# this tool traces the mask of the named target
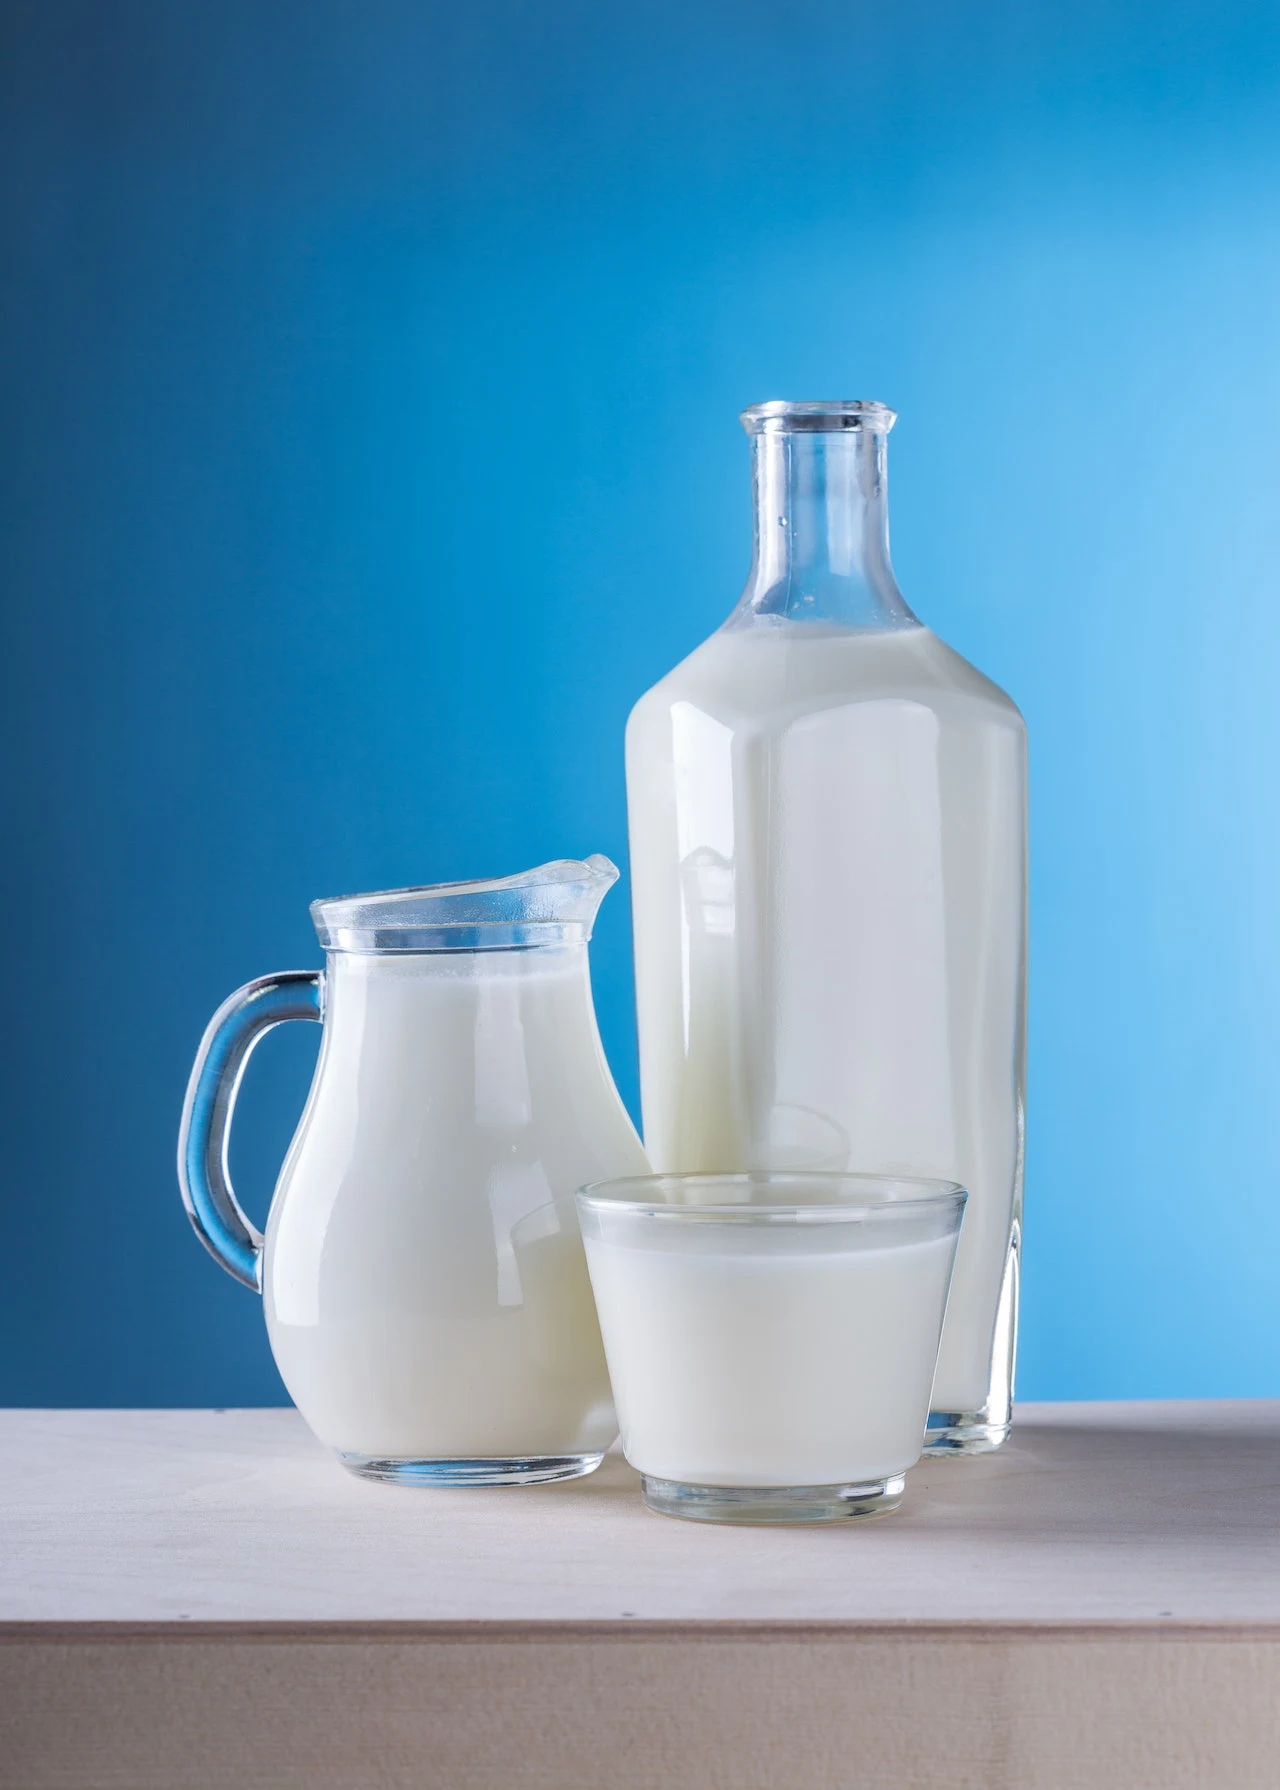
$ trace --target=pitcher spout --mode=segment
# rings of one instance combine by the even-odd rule
[[[584,937],[589,938],[601,903],[611,887],[618,881],[620,873],[616,865],[604,854],[594,853],[581,862],[569,860],[541,868],[576,873],[574,880],[567,882],[564,886],[575,916],[585,928]]]

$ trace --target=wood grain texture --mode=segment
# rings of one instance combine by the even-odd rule
[[[0,1783],[17,1790],[506,1790],[650,1790],[673,1785],[699,1790],[1199,1790],[1274,1790],[1280,1741],[1280,1633],[1267,1637],[1018,1632],[719,1637],[711,1624],[695,1635],[547,1638],[537,1642],[429,1639],[242,1639],[193,1635],[0,1643]]]

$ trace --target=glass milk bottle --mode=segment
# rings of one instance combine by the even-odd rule
[[[929,1417],[928,1449],[977,1451],[1000,1445],[1010,1428],[1021,1218],[1025,1007],[1026,753],[1024,724],[1013,702],[916,619],[896,585],[889,559],[884,456],[894,413],[876,402],[763,403],[742,414],[753,453],[754,559],[744,595],[722,627],[638,701],[627,727],[627,771],[645,1148],[657,1173],[809,1168],[953,1180],[969,1190]]]

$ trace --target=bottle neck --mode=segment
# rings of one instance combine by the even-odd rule
[[[735,617],[741,621],[758,615],[865,629],[901,628],[917,624],[896,583],[890,562],[886,486],[886,433],[863,427],[826,430],[768,429],[752,435],[754,550],[750,576]]]

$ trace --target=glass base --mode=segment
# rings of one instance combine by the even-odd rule
[[[959,1454],[976,1454],[990,1452],[1000,1447],[1010,1434],[1011,1422],[995,1423],[986,1420],[982,1412],[934,1412],[929,1414],[923,1451],[925,1458]]]
[[[604,1453],[521,1457],[492,1457],[433,1459],[379,1457],[339,1452],[341,1463],[356,1476],[386,1483],[419,1487],[472,1487],[543,1484],[580,1477],[598,1469]]]
[[[863,1484],[762,1488],[722,1487],[667,1480],[644,1475],[642,1479],[643,1499],[649,1508],[661,1514],[699,1521],[748,1524],[789,1524],[827,1522],[870,1516],[891,1510],[901,1502],[906,1482],[903,1475]]]

